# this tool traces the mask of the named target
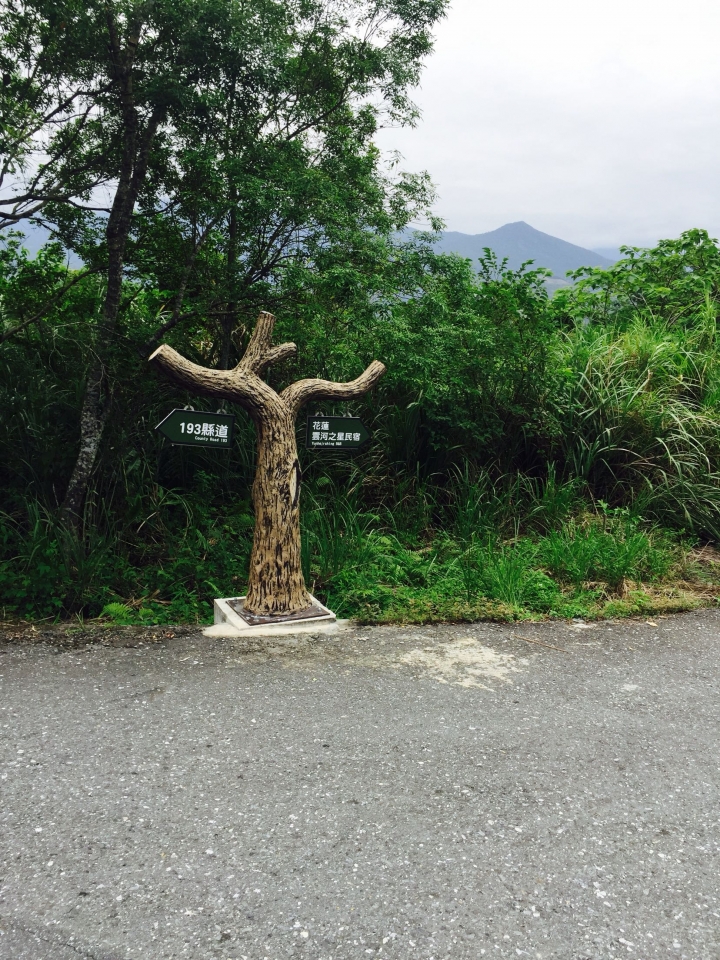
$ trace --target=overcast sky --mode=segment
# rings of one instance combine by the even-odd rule
[[[405,169],[428,169],[439,191],[437,210],[451,230],[477,234],[517,220],[585,247],[611,247],[623,243],[646,245],[691,227],[703,227],[720,237],[720,2],[716,0],[525,0],[452,0],[449,16],[438,29],[436,45],[415,96],[424,116],[414,130],[383,130],[377,138],[381,148],[401,151]]]

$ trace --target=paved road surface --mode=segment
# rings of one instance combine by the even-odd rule
[[[336,960],[462,958],[673,958],[720,959],[719,750],[720,612],[705,611],[652,622],[359,629],[332,639],[243,644],[186,637],[147,647],[58,652],[46,646],[5,646],[0,659],[0,958],[11,960],[218,958]]]

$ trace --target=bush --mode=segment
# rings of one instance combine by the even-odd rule
[[[313,289],[285,288],[288,306],[278,335],[298,342],[302,368],[288,361],[270,374],[277,387],[307,372],[336,379],[351,379],[374,354],[390,367],[379,389],[356,409],[373,431],[373,441],[353,457],[302,450],[303,564],[309,587],[342,615],[396,620],[599,613],[607,601],[622,603],[631,583],[658,583],[670,576],[682,537],[716,539],[720,534],[720,381],[717,332],[720,260],[716,243],[693,231],[648,251],[633,251],[610,271],[584,270],[572,286],[548,300],[541,270],[510,271],[488,253],[476,271],[470,261],[434,254],[424,238],[388,247],[386,263],[365,300],[324,274]],[[252,536],[251,492],[255,451],[254,428],[238,410],[234,449],[224,454],[163,446],[152,429],[172,407],[198,401],[145,374],[145,361],[126,345],[112,356],[113,401],[82,528],[73,536],[60,520],[58,510],[75,454],[84,370],[92,345],[92,318],[98,294],[95,278],[87,277],[37,325],[32,324],[0,347],[0,479],[4,513],[0,515],[0,605],[8,616],[104,616],[161,622],[208,619],[213,596],[242,593]],[[12,243],[0,259],[0,316],[7,327],[19,320],[25,287],[37,299],[61,268],[57,248],[30,262]],[[141,344],[154,327],[160,292],[138,286],[123,315],[123,336]],[[178,348],[202,362],[212,352],[211,329],[201,318],[195,327],[171,333]]]

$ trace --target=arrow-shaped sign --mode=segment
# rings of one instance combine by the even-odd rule
[[[188,445],[208,448],[231,447],[234,419],[233,415],[183,409],[175,409],[155,428],[174,444]]]
[[[307,418],[306,447],[310,449],[356,449],[363,445],[370,437],[369,432],[359,418],[351,417],[336,417],[320,415],[316,415]]]

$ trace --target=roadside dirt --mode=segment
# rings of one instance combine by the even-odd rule
[[[108,647],[133,647],[163,643],[176,638],[195,634],[202,628],[197,626],[124,626],[96,623],[81,623],[75,622],[50,624],[19,622],[0,622],[0,644],[18,644],[23,645],[46,644],[61,650],[83,649],[87,646],[96,644]]]

